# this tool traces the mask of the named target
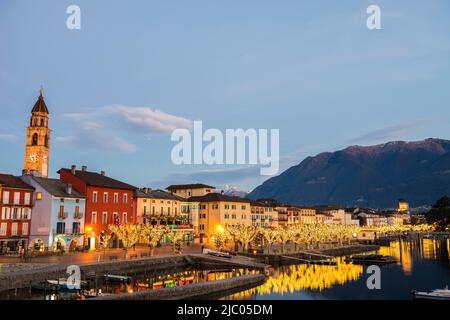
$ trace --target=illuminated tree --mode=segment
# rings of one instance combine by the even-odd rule
[[[281,248],[281,252],[284,253],[285,251],[285,246],[287,243],[295,238],[295,234],[293,231],[292,227],[287,227],[285,228],[279,227],[275,230],[277,230],[278,238],[279,243],[280,241]]]
[[[111,239],[111,235],[109,235],[104,231],[102,231],[99,237],[99,245],[100,249],[103,249],[103,256],[105,260],[106,254],[106,249],[108,248],[110,239]]]
[[[255,238],[258,234],[259,233],[259,229],[257,227],[253,226],[249,226],[242,224],[239,224],[235,225],[227,225],[225,226],[225,230],[237,241],[242,244],[242,249],[245,253],[249,245]]]
[[[224,248],[224,247],[226,243],[227,238],[224,232],[217,232],[212,236],[212,240],[216,248],[220,250],[220,249]]]
[[[169,230],[164,226],[154,226],[150,224],[146,224],[141,226],[141,240],[148,245],[149,249],[149,255],[153,257],[154,250],[157,245],[164,235]]]
[[[115,234],[122,243],[125,251],[125,258],[128,259],[128,250],[133,246],[139,241],[140,233],[140,229],[141,229],[139,225],[129,224],[122,224],[120,225],[110,225],[108,226],[111,232]]]
[[[259,232],[263,235],[264,240],[267,242],[268,254],[270,254],[270,250],[272,245],[278,241],[278,239],[279,239],[277,230],[275,229],[270,228],[270,229],[265,228],[261,228]]]
[[[182,252],[184,247],[184,243],[183,240],[186,233],[187,232],[181,231],[171,231],[167,233],[167,236],[168,238],[172,244],[173,253]]]

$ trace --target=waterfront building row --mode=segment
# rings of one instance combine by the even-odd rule
[[[373,213],[349,212],[342,208],[326,206],[318,207],[304,207],[280,204],[271,199],[260,199],[256,201],[225,194],[206,184],[169,185],[165,190],[153,190],[149,188],[139,188],[108,176],[105,171],[96,172],[88,170],[87,166],[58,169],[59,179],[48,179],[51,135],[49,111],[41,89],[39,96],[32,109],[26,132],[25,155],[22,175],[0,174],[0,253],[19,252],[29,249],[38,250],[76,250],[82,248],[98,248],[105,234],[110,234],[108,226],[112,224],[141,224],[164,225],[175,231],[186,233],[186,241],[208,242],[214,234],[221,230],[225,225],[242,224],[260,227],[275,227],[296,224],[328,223],[343,224],[359,224],[362,220],[367,225],[380,225],[384,223],[399,223],[404,221],[400,216],[388,217],[384,220]],[[399,208],[403,214],[410,208],[404,200]],[[110,245],[119,245],[118,241],[113,235]]]

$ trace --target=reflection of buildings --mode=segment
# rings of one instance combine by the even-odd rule
[[[384,246],[380,247],[380,254],[385,255],[392,256],[396,258],[398,265],[401,265],[403,271],[406,275],[410,275],[412,272],[412,257],[411,253],[414,246],[414,242],[406,241],[408,242],[402,241],[392,241],[389,246]]]
[[[272,270],[270,276],[266,282],[259,287],[237,293],[229,297],[229,299],[247,299],[256,294],[261,295],[268,295],[272,293],[281,294],[289,294],[296,291],[307,290],[312,290],[321,291],[325,289],[330,288],[335,285],[341,285],[348,282],[357,280],[363,274],[363,267],[359,265],[348,264],[344,263],[343,258],[337,258],[337,266],[309,265],[305,264],[282,267]]]
[[[442,258],[442,259],[446,258],[450,259],[450,239],[448,239],[444,241],[429,239],[422,239],[421,246],[422,244],[422,256],[425,260],[426,259],[434,260]]]
[[[420,243],[417,241],[392,241],[389,246],[380,247],[380,254],[394,256],[398,261],[398,265],[401,265],[403,271],[406,275],[410,275],[412,272],[413,261],[412,260],[412,253],[416,248],[420,254],[420,258],[430,260],[446,258],[450,259],[450,240],[443,241],[431,239],[422,239]]]

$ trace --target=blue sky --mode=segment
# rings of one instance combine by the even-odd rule
[[[25,128],[40,86],[44,85],[46,101],[51,113],[52,143],[50,169],[52,177],[60,167],[88,165],[91,170],[100,171],[138,186],[165,187],[169,183],[202,182],[218,186],[231,185],[248,191],[267,178],[259,175],[259,167],[239,166],[175,166],[169,156],[174,143],[170,141],[170,132],[175,127],[185,126],[194,120],[202,120],[204,128],[274,128],[280,130],[281,171],[299,162],[307,156],[356,144],[368,145],[393,140],[417,140],[431,137],[450,138],[450,89],[450,2],[445,0],[421,1],[324,1],[223,1],[200,0],[178,1],[42,0],[38,1],[2,0],[0,4],[0,140],[0,171],[20,174],[23,165]],[[366,9],[371,3],[381,6],[382,30],[366,29]],[[81,7],[81,30],[68,30],[66,9],[71,3]]]

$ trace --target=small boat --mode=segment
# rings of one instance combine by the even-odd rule
[[[447,286],[443,289],[437,289],[423,292],[414,290],[411,292],[414,298],[417,299],[441,300],[450,300],[450,291]]]
[[[371,254],[367,255],[355,255],[350,258],[346,258],[346,263],[351,262],[355,264],[380,265],[394,263],[397,261],[394,257],[389,256],[385,256],[378,254]]]
[[[213,256],[222,258],[226,258],[231,259],[232,257],[232,255],[226,252],[222,252],[210,249],[205,248],[203,251],[203,254],[207,254]]]
[[[104,274],[105,279],[111,281],[126,282],[131,281],[132,278],[130,276],[126,276],[111,274]]]
[[[32,282],[31,287],[31,288],[35,290],[52,291],[58,292],[59,291],[72,292],[76,292],[80,290],[88,285],[88,281],[80,281],[80,287],[73,287],[76,285],[72,282],[68,282],[67,279],[61,279],[57,280],[49,280],[42,282]]]

